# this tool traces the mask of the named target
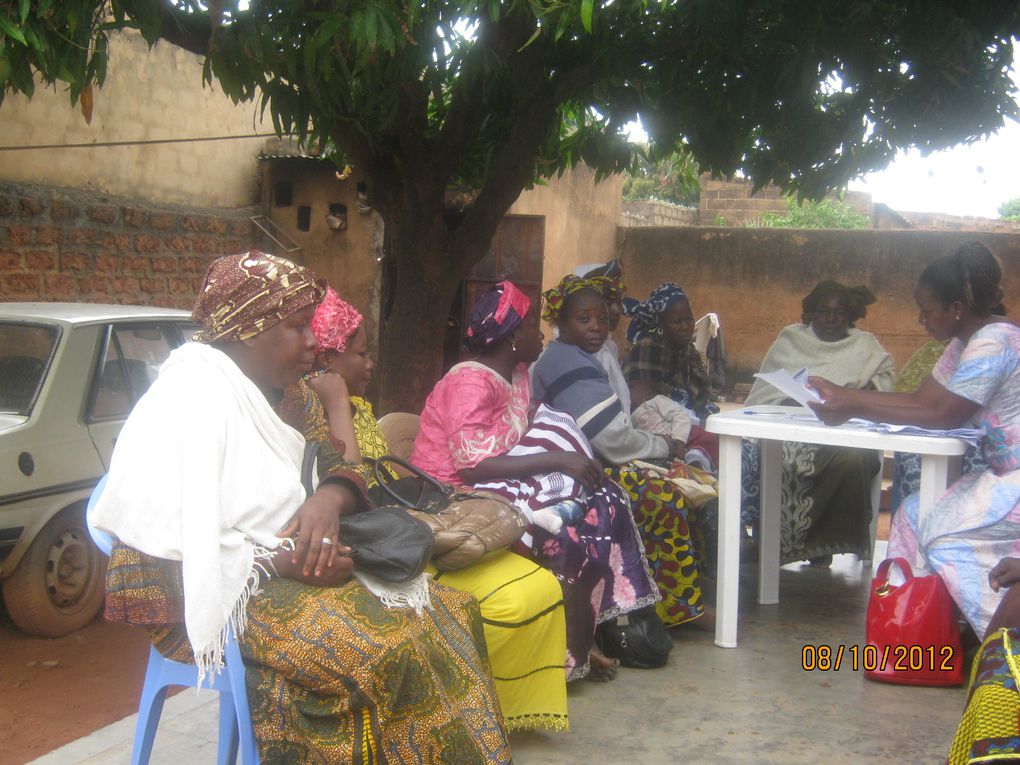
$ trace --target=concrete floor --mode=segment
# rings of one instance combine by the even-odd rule
[[[513,734],[516,765],[563,765],[620,762],[647,765],[721,763],[756,765],[881,764],[943,763],[965,700],[965,690],[902,687],[869,682],[848,666],[847,653],[840,671],[803,671],[801,662],[803,645],[849,646],[862,644],[869,572],[863,572],[854,556],[838,556],[831,571],[790,565],[781,570],[781,604],[757,606],[754,565],[742,569],[739,648],[715,648],[711,634],[688,628],[677,632],[669,665],[656,671],[624,670],[613,684],[577,683],[570,687],[571,732]],[[151,765],[174,765],[216,762],[216,706],[214,694],[187,691],[167,702]],[[128,762],[135,718],[130,717],[34,761],[38,765],[114,765]]]

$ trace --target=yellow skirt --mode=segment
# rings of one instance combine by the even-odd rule
[[[443,585],[472,594],[479,601],[486,643],[498,697],[507,729],[512,730],[545,729],[568,730],[566,682],[566,628],[561,586],[552,573],[533,562],[506,549],[488,555],[473,565],[456,571],[438,572],[430,567],[435,579]]]

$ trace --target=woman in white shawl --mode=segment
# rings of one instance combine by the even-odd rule
[[[401,761],[509,763],[510,752],[485,653],[477,603],[469,596],[418,577],[399,594],[355,569],[343,543],[343,515],[364,507],[357,474],[333,473],[307,499],[300,478],[305,439],[273,412],[271,400],[311,369],[317,343],[309,322],[326,289],[307,270],[281,258],[253,252],[218,259],[211,264],[192,316],[203,327],[194,341],[174,351],[127,421],[117,442],[105,490],[92,515],[96,526],[116,536],[107,579],[107,619],[146,625],[158,650],[176,660],[197,662],[201,675],[218,670],[227,631],[236,633],[246,665],[253,727],[262,764]]]
[[[852,553],[870,560],[871,481],[881,466],[879,456],[874,451],[786,442],[784,449],[781,563],[808,560],[814,565],[829,565],[833,553]],[[866,306],[876,299],[866,286],[849,288],[834,281],[822,281],[802,300],[802,322],[785,327],[769,350],[761,368],[762,373],[783,369],[794,372],[805,366],[809,372],[854,389],[892,390],[896,373],[894,361],[872,334],[854,328],[854,323],[866,314]],[[744,522],[756,522],[759,510],[759,457],[757,444],[744,441]],[[745,403],[749,405],[789,403],[779,390],[758,378]]]

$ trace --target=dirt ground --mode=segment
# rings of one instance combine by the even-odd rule
[[[144,631],[136,627],[105,623],[99,618],[87,627],[63,638],[51,639],[29,637],[18,630],[0,604],[0,761],[0,765],[21,765],[69,742],[134,713],[137,708],[149,644]]]

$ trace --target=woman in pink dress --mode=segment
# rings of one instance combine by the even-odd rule
[[[529,554],[552,571],[563,585],[567,620],[568,681],[592,673],[593,679],[612,679],[617,665],[594,646],[595,627],[600,623],[655,604],[659,597],[650,575],[625,493],[603,474],[584,435],[568,415],[543,407],[530,418],[531,387],[526,368],[542,351],[538,315],[527,296],[510,282],[502,282],[480,297],[472,312],[465,345],[477,358],[454,366],[432,391],[423,412],[411,462],[442,481],[463,486],[480,486],[504,494],[533,519]]]

